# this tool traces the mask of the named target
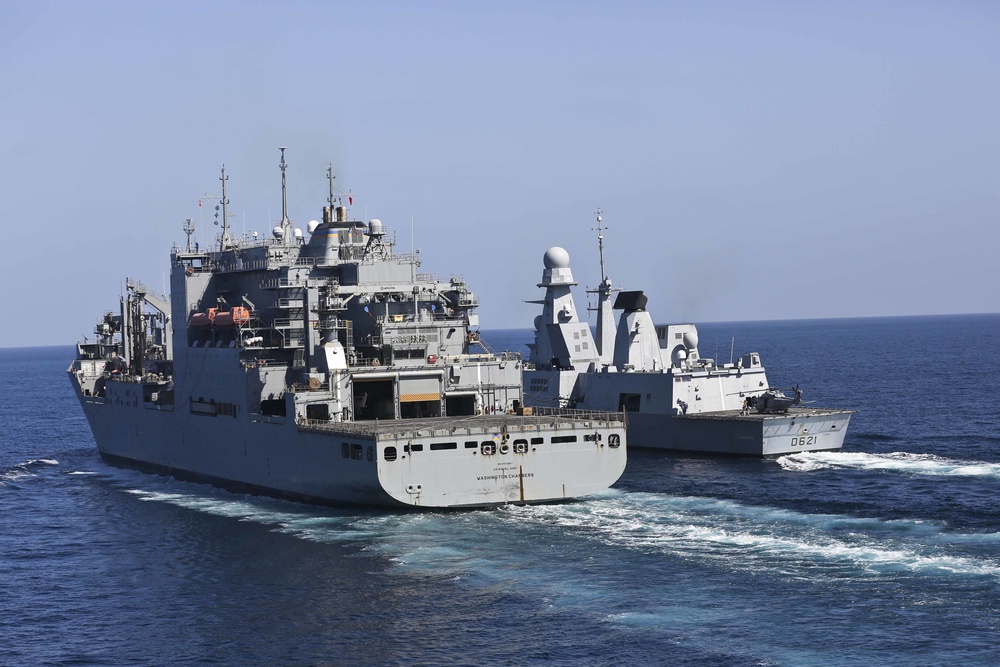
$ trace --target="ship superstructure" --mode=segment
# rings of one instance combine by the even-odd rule
[[[534,339],[524,373],[526,406],[625,411],[630,447],[636,447],[734,455],[773,456],[805,451],[841,449],[853,411],[804,406],[797,385],[791,395],[770,386],[758,352],[747,353],[733,363],[721,364],[700,355],[697,327],[693,324],[655,325],[646,307],[648,300],[644,292],[616,290],[604,271],[603,230],[600,212],[597,226],[601,259],[601,283],[596,290],[598,318],[596,337],[579,315],[571,293],[574,282],[567,251],[557,246],[546,251],[540,288],[545,290],[541,313],[534,321]],[[613,310],[621,311],[615,327]]]
[[[562,409],[523,414],[520,354],[476,352],[479,302],[462,277],[421,272],[419,252],[395,253],[393,240],[380,220],[357,221],[347,211],[354,195],[335,192],[332,168],[327,169],[331,192],[321,220],[310,221],[304,235],[288,217],[285,182],[287,165],[281,148],[282,216],[267,239],[233,238],[228,225],[227,175],[222,169],[221,232],[210,250],[191,244],[192,222],[187,223],[188,244],[172,250],[169,299],[129,280],[117,314],[108,312],[98,323],[95,340],[81,343],[70,373],[102,456],[109,460],[260,492],[316,502],[457,507],[560,500],[605,490],[621,476],[626,460],[623,418],[617,411],[584,414]]]

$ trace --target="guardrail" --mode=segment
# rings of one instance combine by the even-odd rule
[[[554,428],[591,429],[598,425],[625,423],[625,414],[620,412],[574,410],[555,408],[533,408],[533,415],[500,414],[460,417],[442,417],[423,419],[380,420],[357,422],[331,422],[301,418],[298,423],[299,430],[350,435],[373,438],[383,435],[397,437],[405,433],[424,435],[434,432],[474,431],[499,433],[514,430],[536,430],[544,428]]]

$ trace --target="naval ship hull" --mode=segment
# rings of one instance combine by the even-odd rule
[[[731,394],[730,403],[738,402],[741,388],[758,383],[763,373],[750,368],[745,374],[723,369],[713,376],[695,377],[658,372],[577,374],[562,372],[524,370],[525,385],[538,388],[526,398],[531,406],[553,406],[567,403],[566,397],[577,395],[575,407],[587,410],[605,410],[624,407],[628,442],[630,447],[737,456],[774,457],[795,453],[838,450],[842,448],[853,410],[811,407],[789,407],[786,412],[760,413],[752,409],[725,409],[726,395]],[[698,389],[683,394],[690,409],[686,412],[678,408],[668,412],[677,402],[677,384],[692,385]],[[631,411],[623,403],[623,397],[631,397],[634,404]],[[694,411],[701,403],[712,404],[709,410]]]
[[[78,382],[73,382],[103,459],[111,464],[171,475],[180,479],[209,483],[234,491],[261,494],[317,504],[436,508],[469,508],[554,502],[605,490],[623,474],[626,461],[624,425],[620,415],[559,414],[522,416],[504,414],[389,422],[333,423],[260,415],[241,420],[194,415],[144,402],[140,383],[108,382],[103,397],[85,396]]]
[[[842,447],[853,411],[849,410],[790,408],[788,413],[770,414],[745,413],[739,410],[727,410],[677,416],[647,413],[628,413],[627,418],[627,435],[630,446],[649,449],[659,449],[724,455],[765,457],[770,458],[795,453],[838,450]]]

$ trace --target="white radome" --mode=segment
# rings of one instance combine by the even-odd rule
[[[569,254],[564,248],[556,246],[548,249],[545,253],[543,258],[545,269],[569,268],[570,263],[570,258]]]

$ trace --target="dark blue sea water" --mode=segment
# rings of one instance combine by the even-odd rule
[[[843,452],[795,455],[768,462],[631,451],[626,474],[612,490],[584,501],[552,506],[425,514],[326,509],[250,496],[111,467],[102,462],[64,374],[72,348],[0,349],[0,663],[7,665],[859,665],[996,665],[1000,620],[1000,315],[717,324],[701,325],[701,355],[721,358],[759,350],[773,385],[800,385],[819,405],[857,408]],[[527,331],[486,332],[492,348],[523,349]]]

